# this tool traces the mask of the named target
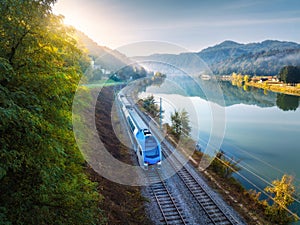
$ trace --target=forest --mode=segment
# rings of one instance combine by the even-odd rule
[[[101,224],[106,219],[100,215],[99,203],[104,199],[96,191],[96,184],[90,181],[85,171],[86,164],[76,144],[72,129],[72,100],[79,81],[89,63],[85,54],[79,49],[73,36],[73,30],[63,25],[61,16],[54,15],[51,9],[56,0],[1,0],[0,5],[0,98],[0,191],[0,225],[21,224]]]

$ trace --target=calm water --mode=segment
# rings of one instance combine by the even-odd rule
[[[140,96],[146,96],[153,93],[158,102],[161,97],[163,100],[164,118],[164,122],[170,122],[170,113],[173,113],[175,109],[179,110],[184,108],[189,113],[192,129],[192,136],[199,141],[200,145],[204,150],[211,134],[212,124],[211,104],[216,104],[225,109],[225,130],[224,137],[221,148],[226,154],[236,160],[241,160],[240,164],[241,170],[239,175],[235,175],[247,189],[256,189],[260,191],[274,179],[279,179],[285,173],[295,176],[295,184],[300,194],[300,149],[299,145],[300,137],[300,118],[299,97],[273,93],[271,92],[267,93],[260,89],[233,86],[230,82],[221,82],[220,85],[224,96],[225,104],[220,104],[217,99],[211,98],[208,101],[205,95],[209,91],[214,92],[213,88],[208,88],[205,93],[195,85],[185,78],[176,77],[167,81],[160,86],[155,86],[149,87]],[[292,207],[300,214],[300,204],[296,204]],[[204,86],[210,86],[210,81],[199,81]]]

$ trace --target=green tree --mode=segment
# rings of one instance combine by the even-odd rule
[[[180,116],[180,112],[176,110],[175,110],[174,114],[171,114],[171,121],[172,123],[171,128],[173,135],[175,135],[176,138],[179,138],[182,132],[182,122]]]
[[[153,77],[152,79],[162,79],[166,78],[166,74],[164,74],[160,72],[156,72]]]
[[[130,65],[128,66],[126,66],[117,71],[116,73],[118,77],[121,81],[126,81],[133,80],[141,78],[146,77],[147,73],[145,69],[143,67],[139,67]]]
[[[154,118],[158,118],[160,114],[160,110],[158,105],[155,102],[154,96],[152,95],[150,96],[146,97],[148,98],[143,99],[143,108]]]
[[[89,80],[93,81],[100,80],[102,79],[104,75],[101,69],[96,69],[94,70],[93,70],[92,74],[93,74],[92,78]]]
[[[288,83],[295,84],[300,82],[300,67],[298,66],[286,66],[282,68],[279,73],[279,79],[285,83]]]
[[[281,179],[282,180],[276,180],[272,182],[273,186],[269,186],[265,188],[265,191],[273,196],[272,201],[273,199],[273,203],[271,206],[267,206],[266,210],[266,214],[270,217],[271,222],[274,222],[278,224],[286,224],[295,220],[298,217],[295,215],[291,215],[291,214],[288,209],[288,206],[292,204],[294,200],[292,196],[295,192],[295,187],[293,183],[293,177],[285,174]]]
[[[151,75],[153,76],[151,77],[152,85],[155,85],[160,86],[164,81],[166,77],[166,74],[164,74],[160,72],[156,72],[155,74],[152,74],[154,75],[150,74]]]
[[[175,110],[174,115],[172,112],[171,117],[172,126],[171,127],[173,135],[177,138],[179,138],[183,133],[187,135],[189,135],[191,128],[189,125],[189,118],[188,114],[185,110],[179,111]]]
[[[180,113],[180,118],[182,122],[181,121],[182,125],[182,132],[186,134],[187,135],[189,135],[190,134],[191,128],[189,124],[190,123],[189,119],[189,115],[188,115],[187,111],[183,110]]]
[[[76,41],[71,37],[72,30],[62,25],[61,18],[52,14],[51,8],[55,0],[1,0],[0,5],[0,110],[0,194],[0,219],[2,224],[94,224],[98,223],[99,212],[98,205],[100,197],[96,191],[96,186],[89,181],[83,170],[84,161],[77,147],[72,130],[72,100],[78,83],[86,64],[83,60],[81,52],[76,46]]]

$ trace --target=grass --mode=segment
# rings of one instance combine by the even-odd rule
[[[84,86],[90,89],[102,87],[105,87],[117,85],[124,84],[124,82],[117,82],[113,80],[109,79],[105,80],[99,80],[94,82],[86,83],[88,84],[83,84],[80,86]]]

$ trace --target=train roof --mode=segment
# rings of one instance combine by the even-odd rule
[[[120,99],[122,102],[124,106],[128,108],[129,107],[130,109],[131,105],[131,104],[128,100],[124,95],[120,95]]]
[[[133,109],[132,109],[128,111],[135,123],[138,128],[138,130],[149,131],[148,127],[140,117],[137,112]]]

